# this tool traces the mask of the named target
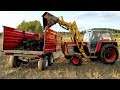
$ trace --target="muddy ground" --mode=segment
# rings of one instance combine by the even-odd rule
[[[0,52],[0,79],[120,79],[120,61],[118,61],[114,64],[113,65],[109,65],[103,64],[99,62],[94,62],[87,64],[79,66],[74,66],[70,64],[66,64],[58,63],[52,65],[54,66],[50,66],[47,70],[43,71],[38,70],[37,67],[33,67],[34,65],[32,67],[32,64],[27,65],[23,65],[18,68],[9,68],[7,65],[7,61],[5,56],[3,56]]]

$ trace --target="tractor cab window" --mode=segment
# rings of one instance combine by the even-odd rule
[[[92,35],[90,39],[90,47],[91,49],[95,49],[97,42],[98,40],[99,42],[100,36],[100,32],[96,31],[98,32],[94,31],[93,30]]]
[[[84,35],[83,41],[86,42],[90,42],[90,39],[92,35],[92,32],[86,32]]]
[[[101,40],[112,40],[110,33],[102,33],[100,39]]]
[[[100,32],[93,32],[91,40],[94,41],[98,41],[100,37]]]

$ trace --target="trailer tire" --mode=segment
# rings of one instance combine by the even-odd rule
[[[43,60],[42,66],[42,70],[44,70],[48,68],[48,60]]]
[[[38,62],[38,69],[40,70],[44,70],[48,68],[48,60],[44,59],[40,59]]]
[[[21,63],[18,58],[18,56],[16,56],[10,55],[8,63],[9,67],[14,68],[19,67]]]
[[[41,58],[38,62],[38,68],[39,70],[43,70],[42,63],[43,65],[43,59]]]
[[[54,59],[53,54],[50,54],[48,62],[49,67],[50,66],[54,63]]]
[[[114,64],[117,59],[118,59],[119,53],[117,47],[111,44],[108,44],[104,46],[103,47],[101,51],[101,59],[103,63],[108,64]]]

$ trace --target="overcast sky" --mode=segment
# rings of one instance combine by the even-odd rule
[[[78,27],[80,30],[84,30],[94,28],[109,28],[120,29],[120,11],[47,11],[54,15],[58,17],[63,16],[65,20],[69,22],[70,20],[70,22],[75,20],[77,23]],[[27,21],[31,21],[36,20],[40,21],[42,25],[42,16],[41,18],[42,14],[46,11],[0,11],[0,32],[4,31],[2,26],[7,26],[11,27],[16,28],[16,26],[22,22],[23,20]],[[65,30],[61,28],[57,25],[53,26],[52,29],[55,29],[57,31],[63,31]]]

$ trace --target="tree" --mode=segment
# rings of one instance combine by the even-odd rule
[[[0,38],[2,35],[2,33],[0,33]]]
[[[22,21],[17,27],[17,28],[23,31],[30,31],[34,32],[39,33],[43,32],[41,24],[39,21],[35,20],[36,21],[28,21],[30,22]]]

